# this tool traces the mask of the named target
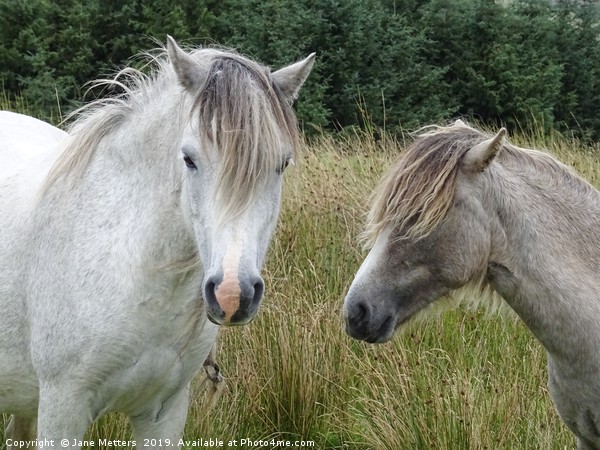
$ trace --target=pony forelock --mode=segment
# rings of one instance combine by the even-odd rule
[[[433,126],[422,129],[413,142],[400,156],[384,177],[371,198],[371,205],[362,239],[366,246],[372,246],[376,238],[384,228],[390,227],[396,230],[398,239],[421,239],[433,231],[444,219],[453,201],[459,164],[463,155],[473,146],[485,137],[483,133],[462,123],[447,127]]]
[[[298,134],[295,116],[290,105],[269,78],[268,70],[249,60],[235,54],[229,54],[216,59],[210,68],[207,80],[196,99],[196,104],[203,137],[219,150],[221,161],[215,198],[220,205],[222,220],[229,219],[245,209],[272,173],[281,168],[287,159],[294,158],[298,150]]]

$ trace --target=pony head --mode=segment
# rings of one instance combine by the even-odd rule
[[[498,153],[503,148],[504,128],[491,138],[459,121],[454,126],[437,128],[433,131],[423,134],[403,153],[384,179],[374,195],[365,235],[372,248],[357,273],[344,302],[343,311],[347,333],[352,337],[370,342],[384,342],[391,339],[397,327],[437,299],[471,282],[479,280],[485,272],[491,246],[491,234],[483,205],[485,200],[481,184],[484,174]]]
[[[204,272],[203,295],[209,320],[222,325],[240,325],[249,322],[257,312],[264,290],[264,283],[259,273],[278,217],[284,169],[295,159],[298,147],[298,134],[296,120],[291,105],[314,63],[314,53],[304,60],[274,72],[238,54],[205,48],[188,54],[169,37],[167,51],[182,92],[182,104],[190,105],[191,114],[182,133],[179,165],[182,175],[181,202],[186,223],[195,239]]]

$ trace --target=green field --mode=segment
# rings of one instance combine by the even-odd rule
[[[280,223],[270,251],[265,271],[266,293],[260,313],[250,325],[221,331],[218,359],[227,384],[216,406],[207,414],[203,413],[204,388],[196,384],[184,439],[265,439],[313,440],[317,449],[386,450],[415,449],[572,449],[576,441],[560,421],[546,389],[546,353],[522,324],[510,313],[494,314],[457,308],[416,324],[387,344],[374,346],[349,339],[342,330],[341,308],[344,295],[364,255],[357,238],[368,203],[368,196],[380,175],[400,151],[403,137],[376,140],[369,132],[346,137],[323,136],[306,144],[301,160],[286,172],[286,187]],[[554,136],[510,138],[517,144],[551,149],[563,162],[572,165],[591,182],[600,185],[600,151]],[[123,417],[109,416],[98,421],[86,439],[128,439],[131,433]],[[0,416],[0,426],[9,420]]]

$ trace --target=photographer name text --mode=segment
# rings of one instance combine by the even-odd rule
[[[270,439],[250,439],[246,438],[229,440],[227,441],[213,438],[207,439],[200,438],[192,440],[181,439],[177,440],[165,439],[144,439],[141,447],[168,447],[193,448],[245,447],[259,448],[261,447],[276,448],[299,448],[314,447],[314,441],[296,440],[297,441]],[[106,448],[113,447],[134,447],[138,446],[136,441],[132,440],[113,440],[105,439],[89,440],[67,439],[20,440],[6,439],[6,446],[21,449],[37,449],[61,447],[63,448],[76,447],[102,447]]]

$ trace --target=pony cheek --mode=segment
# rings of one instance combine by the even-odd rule
[[[277,227],[277,220],[280,210],[280,205],[279,196],[272,202],[268,203],[262,210],[259,216],[262,218],[261,223],[256,225],[256,228],[251,231],[252,234],[258,237],[258,245],[256,245],[256,264],[260,269],[263,265],[269,245]]]
[[[200,208],[200,205],[206,205],[206,200],[196,193],[194,191],[192,187],[187,184],[185,184],[181,192],[181,198],[180,202],[181,212],[185,224],[189,232],[195,234],[199,241],[200,232],[205,235],[207,232],[207,223],[203,211],[207,207]]]
[[[484,275],[486,270],[487,262],[490,254],[482,249],[490,248],[483,243],[477,243],[470,247],[461,247],[471,251],[459,251],[455,253],[455,258],[449,261],[443,271],[443,280],[445,285],[452,289],[458,289],[470,283],[474,280],[480,280]]]

